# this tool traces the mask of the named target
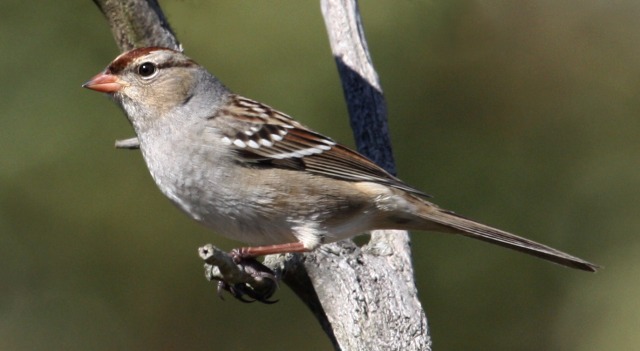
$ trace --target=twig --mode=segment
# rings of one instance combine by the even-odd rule
[[[121,140],[116,140],[115,143],[115,147],[119,149],[128,149],[132,150],[140,148],[140,144],[138,139],[136,138],[138,137],[134,137],[130,138]]]
[[[169,25],[157,1],[155,0],[93,0],[107,19],[117,44],[121,52],[140,47],[158,46],[170,48],[181,51],[181,45]]]

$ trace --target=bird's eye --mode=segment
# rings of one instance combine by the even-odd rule
[[[138,74],[142,77],[147,78],[155,74],[157,70],[157,69],[156,65],[150,62],[144,62],[138,66]]]

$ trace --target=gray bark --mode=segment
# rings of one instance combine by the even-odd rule
[[[154,46],[165,47],[181,51],[181,45],[169,25],[157,1],[158,0],[93,0],[108,21],[115,40],[121,52],[127,51],[139,47],[147,47]]]
[[[426,317],[419,302],[413,276],[408,234],[403,231],[374,231],[368,244],[358,247],[350,240],[324,246],[314,252],[302,255],[280,255],[265,257],[265,264],[275,271],[290,288],[303,300],[314,314],[337,350],[431,350],[431,344]],[[386,118],[386,106],[379,82],[368,52],[356,0],[321,0],[321,5],[334,57],[338,66],[358,150],[394,174],[395,170]],[[162,46],[181,50],[181,46],[169,26],[156,0],[94,0],[107,19],[121,51],[144,46]],[[223,279],[230,283],[243,283],[256,291],[267,291],[274,288],[272,280],[253,278],[230,261],[225,253],[208,245],[200,248],[208,279]],[[137,144],[135,138],[116,142],[116,147],[135,148]]]

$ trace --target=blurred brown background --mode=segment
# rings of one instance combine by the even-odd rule
[[[567,269],[470,239],[427,233],[414,233],[412,243],[419,290],[437,350],[631,350],[640,343],[640,137],[640,20],[640,2],[631,0],[453,1],[362,1],[361,6],[370,48],[387,97],[391,129],[400,176],[409,183],[436,196],[435,202],[475,219],[527,236],[606,266],[599,274],[589,274]],[[212,284],[205,282],[196,248],[209,241],[228,249],[237,245],[201,228],[177,210],[156,189],[138,152],[114,150],[113,140],[134,135],[120,110],[103,96],[81,89],[80,85],[106,66],[118,53],[105,20],[90,0],[25,2],[5,0],[0,3],[0,215],[0,350],[274,350],[331,349],[314,318],[285,286],[278,292],[279,303],[272,306],[218,300]],[[186,0],[161,3],[188,54],[217,74],[233,90],[283,110],[308,125],[352,146],[342,94],[317,1],[281,1],[275,2]]]

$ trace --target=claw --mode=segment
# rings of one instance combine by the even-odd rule
[[[278,300],[269,300],[278,288],[278,282],[274,272],[259,262],[252,258],[243,258],[242,253],[235,250],[230,254],[234,261],[247,273],[257,280],[268,279],[272,281],[272,284],[265,284],[265,291],[256,290],[248,284],[240,283],[232,285],[224,281],[218,281],[217,294],[224,300],[223,295],[223,291],[229,292],[233,297],[242,302],[249,303],[257,301],[267,304],[272,304],[278,302]]]
[[[220,299],[224,300],[224,296],[223,291],[227,291],[229,293],[235,298],[240,301],[244,303],[251,303],[257,301],[261,301],[256,298],[253,298],[252,290],[246,290],[245,284],[241,284],[231,285],[223,281],[219,281],[217,288],[217,293]],[[246,295],[253,299],[248,299],[244,297]],[[272,303],[270,300],[264,303]]]

